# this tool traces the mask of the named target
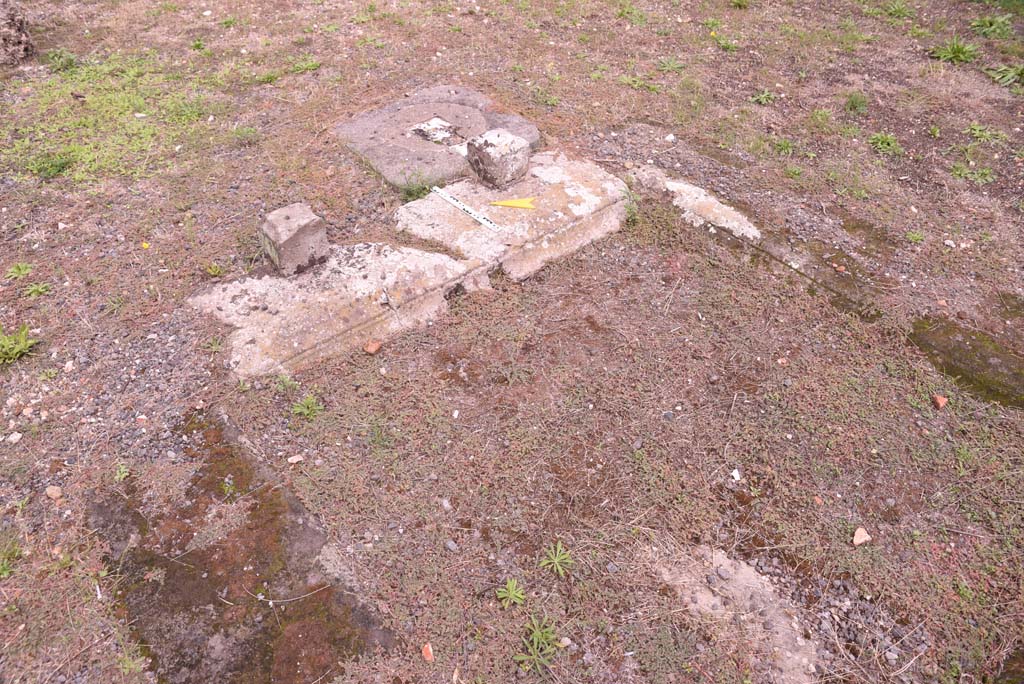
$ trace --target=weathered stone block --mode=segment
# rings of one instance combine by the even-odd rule
[[[306,204],[296,203],[271,212],[260,229],[260,238],[264,251],[279,270],[286,275],[298,273],[326,259],[329,253],[329,244],[327,240],[325,223]]]
[[[484,183],[496,188],[504,188],[525,175],[529,164],[531,148],[528,141],[504,129],[492,129],[467,141],[467,160],[477,175]]]

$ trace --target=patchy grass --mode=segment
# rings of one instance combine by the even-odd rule
[[[0,149],[0,163],[14,170],[35,175],[45,180],[63,176],[81,182],[108,176],[142,177],[163,166],[172,148],[200,129],[207,106],[205,97],[199,89],[184,83],[152,54],[130,55],[115,54],[99,61],[60,60],[62,67],[48,78],[34,85],[27,96],[15,101],[9,112],[0,122],[0,140],[8,141]]]

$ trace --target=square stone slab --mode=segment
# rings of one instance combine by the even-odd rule
[[[527,140],[533,149],[538,149],[541,135],[535,126],[521,117],[494,111],[491,101],[479,92],[456,86],[437,86],[414,93],[399,101],[360,116],[337,127],[335,132],[345,140],[348,147],[362,156],[392,185],[403,186],[414,184],[442,184],[472,174],[466,159],[465,141],[491,129],[503,128]]]
[[[475,181],[461,181],[445,187],[445,191],[493,221],[501,228],[498,232],[484,226],[436,194],[403,205],[396,212],[397,228],[422,238],[439,242],[460,257],[487,269],[499,266],[513,279],[522,280],[552,260],[571,253],[591,242],[619,229],[624,219],[627,190],[625,183],[592,162],[571,159],[562,154],[540,153],[532,156],[529,170],[524,179],[503,190],[490,189]],[[492,206],[493,200],[534,197],[535,210]]]

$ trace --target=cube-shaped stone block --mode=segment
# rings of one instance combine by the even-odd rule
[[[491,129],[469,140],[467,144],[467,160],[480,179],[486,184],[496,188],[504,188],[525,175],[530,161],[530,145],[528,141],[504,129]]]
[[[326,225],[320,217],[313,213],[310,207],[303,203],[297,203],[275,210],[268,215],[261,228],[259,236],[264,250],[280,272],[286,275],[298,273],[326,259],[329,253],[329,245],[326,234]]]

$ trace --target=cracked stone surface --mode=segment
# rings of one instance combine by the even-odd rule
[[[441,254],[381,244],[367,243],[333,247],[324,265],[290,278],[267,276],[218,285],[189,299],[190,304],[236,328],[230,336],[232,370],[241,378],[284,372],[304,367],[326,357],[361,347],[370,339],[383,339],[399,331],[423,326],[447,310],[446,293],[461,283],[468,291],[477,287],[468,265]]]
[[[418,91],[401,100],[341,124],[334,131],[346,141],[349,148],[361,155],[392,185],[401,186],[412,184],[443,184],[471,173],[466,157],[466,141],[491,129],[502,128],[528,141],[534,150],[540,145],[540,135],[536,126],[520,116],[495,111],[490,100],[479,92],[466,88],[442,85]]]
[[[461,181],[445,187],[445,191],[492,220],[502,229],[499,233],[485,227],[435,194],[402,206],[396,213],[398,229],[422,238],[439,242],[460,257],[488,267],[499,266],[513,279],[522,280],[552,260],[569,254],[589,243],[619,229],[625,217],[626,184],[592,162],[570,159],[563,154],[541,153],[532,156],[530,169],[523,180],[504,190],[490,189],[475,181]],[[536,210],[489,206],[493,200],[534,197]]]

